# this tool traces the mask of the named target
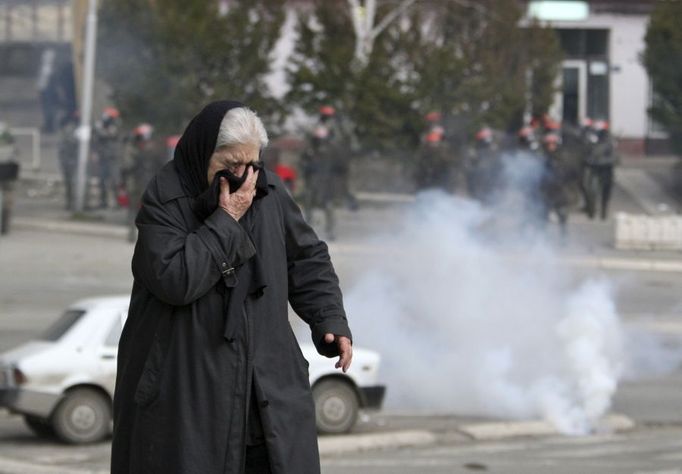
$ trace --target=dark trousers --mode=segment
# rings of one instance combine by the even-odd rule
[[[271,474],[271,471],[268,458],[268,452],[265,443],[253,446],[247,446],[246,451],[245,474]]]
[[[610,201],[612,191],[614,170],[613,166],[603,166],[598,168],[598,178],[600,182],[601,194],[601,217],[603,221],[607,218],[609,201]]]

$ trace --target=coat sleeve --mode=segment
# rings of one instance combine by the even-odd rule
[[[342,297],[338,278],[331,262],[327,245],[319,239],[313,230],[305,221],[299,208],[282,185],[278,185],[275,191],[282,206],[285,232],[288,272],[288,293],[289,301],[293,309],[311,327],[313,343],[320,354],[329,357],[339,356],[337,343],[328,344],[324,342],[324,334],[330,333],[340,336],[352,337],[343,306]]]
[[[227,286],[237,284],[234,268],[242,264],[255,254],[255,247],[241,225],[223,210],[219,208],[212,214],[194,231],[188,233],[176,201],[163,203],[159,200],[154,179],[143,196],[141,209],[136,220],[139,233],[132,263],[133,277],[138,280],[158,299],[172,305],[180,306],[189,304],[204,295],[223,277]]]

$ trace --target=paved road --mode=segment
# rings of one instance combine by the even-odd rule
[[[344,474],[351,473],[374,474],[450,474],[480,472],[507,474],[676,474],[682,473],[682,427],[652,430],[638,430],[627,434],[603,435],[576,438],[566,437],[550,437],[539,439],[520,439],[498,442],[457,442],[427,448],[390,450],[357,454],[324,459],[322,465],[324,474]]]
[[[322,460],[322,474],[345,474],[349,473],[368,474],[454,474],[480,471],[505,474],[574,474],[578,473],[621,474],[682,474],[682,426],[669,426],[652,428],[639,428],[632,432],[613,434],[600,434],[584,437],[553,436],[536,438],[520,438],[498,441],[471,441],[456,433],[444,434],[437,445],[417,448],[388,449],[371,452],[358,452],[342,455],[324,456]],[[0,472],[4,474],[76,474],[108,472],[109,444],[105,443],[84,447],[69,447],[37,440],[22,429],[18,420],[4,420],[0,446]]]

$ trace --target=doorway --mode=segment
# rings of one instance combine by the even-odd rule
[[[580,60],[567,60],[563,62],[557,101],[561,110],[559,115],[561,118],[562,122],[577,125],[581,123],[585,118],[586,114],[586,69],[586,61]]]

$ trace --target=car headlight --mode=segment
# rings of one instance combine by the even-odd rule
[[[28,380],[25,374],[16,366],[12,366],[11,369],[11,379],[12,381],[14,386],[19,386],[25,384]]]
[[[2,365],[0,368],[0,387],[12,387],[20,385],[26,383],[27,379],[24,373],[17,367],[13,365]]]

